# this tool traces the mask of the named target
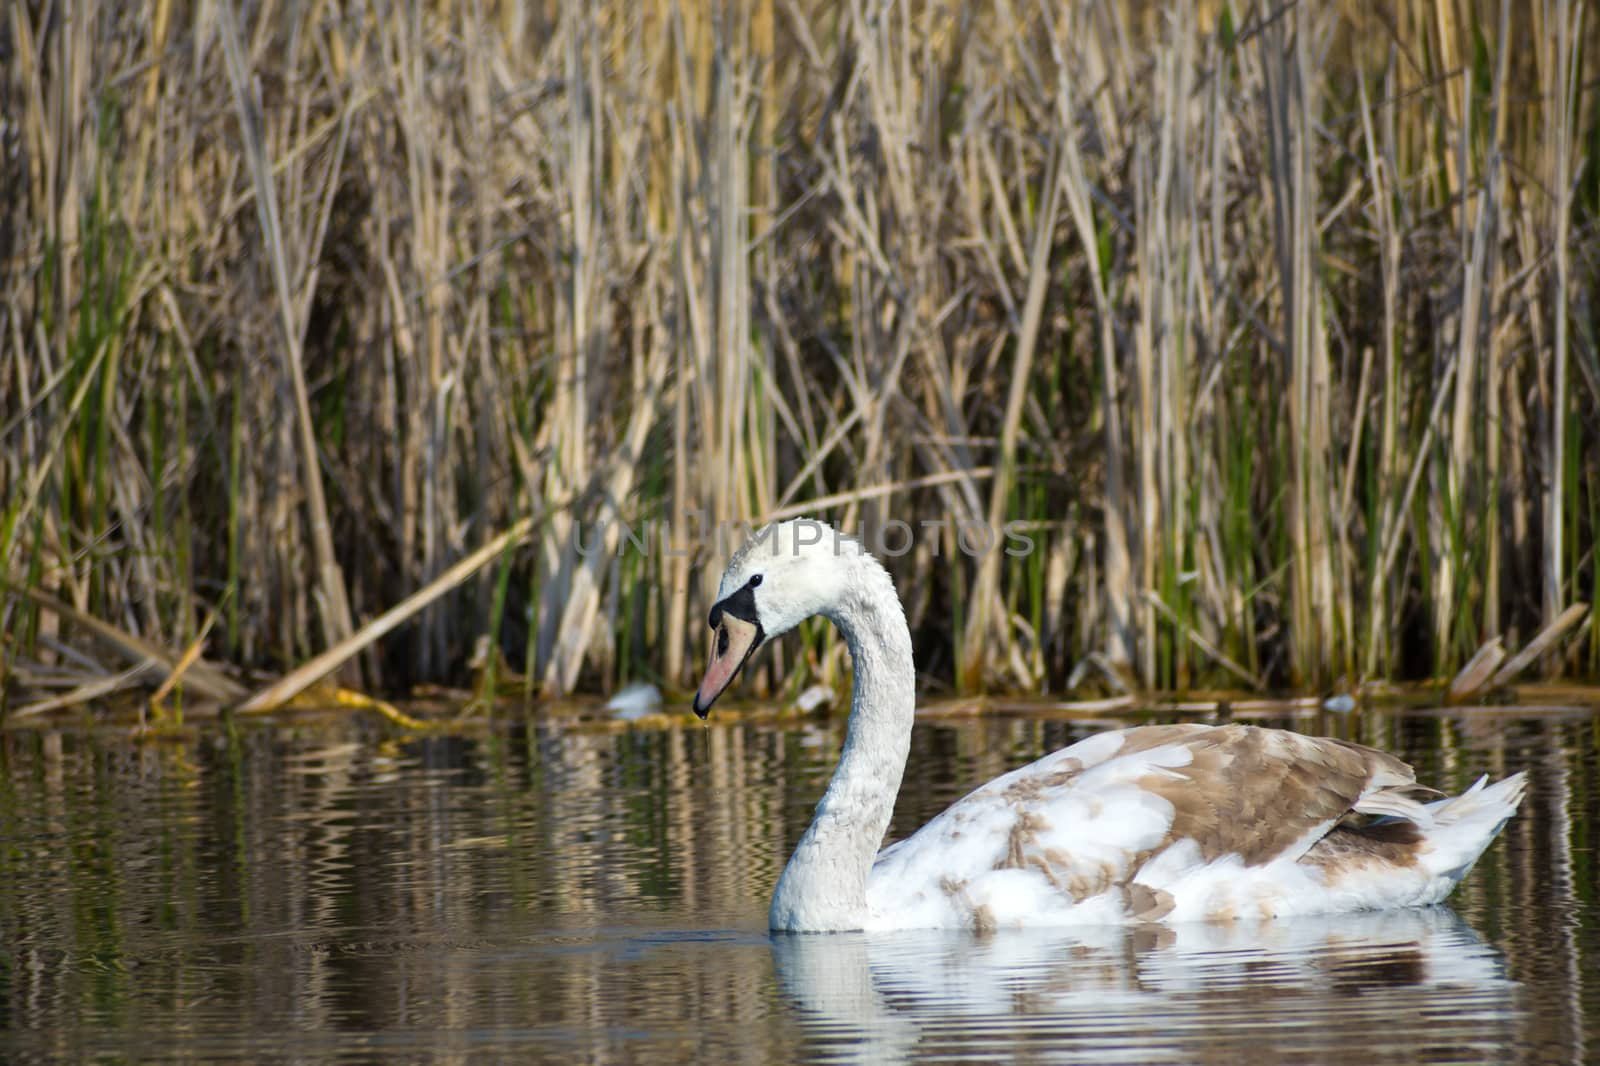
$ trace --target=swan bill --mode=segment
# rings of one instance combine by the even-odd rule
[[[697,714],[704,720],[714,702],[732,681],[747,660],[762,641],[762,628],[760,623],[746,620],[728,611],[721,611],[714,630],[707,669],[692,706]]]

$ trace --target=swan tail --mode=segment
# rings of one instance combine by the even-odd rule
[[[1423,805],[1427,818],[1418,822],[1426,842],[1424,861],[1434,875],[1453,884],[1460,881],[1516,811],[1526,791],[1525,773],[1518,772],[1490,786],[1486,775],[1480,778],[1467,790],[1459,795]]]

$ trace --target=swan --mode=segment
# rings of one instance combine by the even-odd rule
[[[1277,918],[1427,905],[1442,902],[1514,813],[1526,787],[1521,772],[1486,787],[1486,776],[1459,796],[1422,803],[1412,767],[1387,753],[1345,741],[1247,725],[1153,724],[1096,734],[982,785],[908,837],[880,851],[908,756],[915,706],[915,674],[909,629],[891,575],[860,543],[816,519],[792,519],[763,527],[730,558],[708,619],[713,636],[708,665],[692,706],[701,719],[758,648],[813,616],[827,617],[840,631],[852,656],[854,679],[846,737],[835,773],[773,892],[768,925],[780,933],[963,927],[981,933],[1012,927]]]

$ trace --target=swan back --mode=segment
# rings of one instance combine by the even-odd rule
[[[1520,774],[1479,792],[1436,803],[1419,803],[1412,768],[1391,755],[1353,743],[1243,725],[1178,724],[1103,732],[994,780],[959,801],[912,836],[882,851],[868,880],[873,927],[965,926],[979,930],[1015,925],[1262,918],[1428,904],[1443,900],[1514,811],[1523,791]]]

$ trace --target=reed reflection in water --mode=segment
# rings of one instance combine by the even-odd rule
[[[820,724],[602,731],[551,723],[503,724],[476,736],[397,740],[371,724],[319,719],[144,745],[107,732],[0,733],[0,1059],[215,1060],[714,1062],[961,1060],[1136,1061],[1584,1061],[1600,1028],[1595,903],[1596,729],[1591,717],[1366,717],[1309,723],[1404,754],[1428,782],[1456,791],[1481,772],[1532,771],[1530,799],[1446,910],[1255,926],[1032,934],[769,938],[763,929],[767,894],[807,822],[843,738],[840,728]],[[902,835],[976,784],[1101,726],[1033,718],[919,724],[892,835]]]

